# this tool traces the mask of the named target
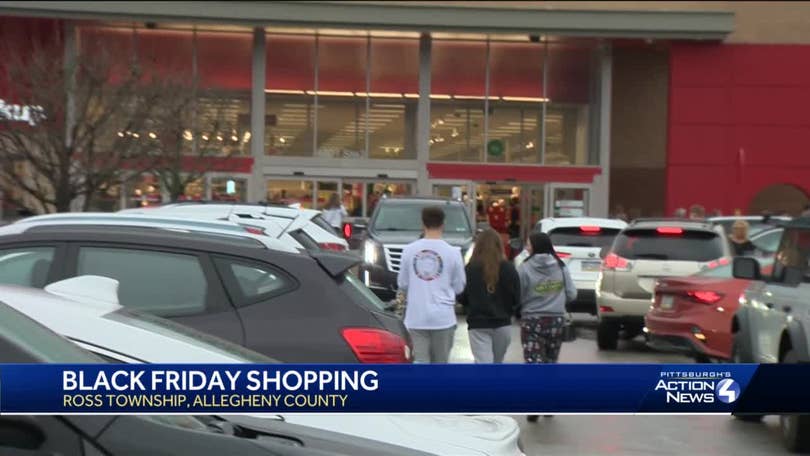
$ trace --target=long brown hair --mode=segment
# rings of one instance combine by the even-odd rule
[[[499,278],[499,274],[501,262],[505,259],[504,255],[504,251],[500,235],[494,229],[486,229],[480,233],[477,237],[471,259],[471,264],[480,264],[483,270],[483,275],[487,291],[494,294]]]

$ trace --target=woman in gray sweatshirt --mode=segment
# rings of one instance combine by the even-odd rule
[[[525,363],[553,363],[557,361],[561,346],[565,322],[566,304],[576,298],[577,291],[567,267],[554,251],[550,238],[546,233],[536,232],[531,234],[527,248],[531,256],[518,269],[521,286],[521,337]]]
[[[530,235],[528,249],[530,256],[518,269],[521,289],[520,310],[521,339],[525,363],[557,363],[562,342],[565,323],[566,303],[576,299],[577,291],[565,263],[557,256],[547,233],[535,232]],[[536,422],[539,416],[531,415],[527,417],[530,422]]]

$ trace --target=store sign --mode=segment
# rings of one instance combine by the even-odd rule
[[[501,156],[505,149],[503,141],[496,139],[492,139],[487,144],[487,153],[492,156]]]
[[[32,126],[36,125],[38,121],[45,118],[44,112],[44,108],[40,106],[34,106],[11,104],[0,98],[0,119],[14,121],[25,122]]]

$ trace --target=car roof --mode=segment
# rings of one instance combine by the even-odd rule
[[[268,236],[236,236],[231,233],[200,232],[190,233],[150,226],[92,224],[94,223],[75,224],[48,222],[50,223],[37,225],[13,224],[0,227],[0,245],[27,242],[96,242],[170,248],[185,248],[191,250],[251,257],[258,259],[264,258],[267,252],[273,252],[274,258],[281,256],[294,257],[306,256],[295,249],[277,250],[268,248],[264,241],[257,240]]]
[[[70,340],[112,351],[147,363],[237,363],[248,362],[248,358],[242,358],[199,342],[212,337],[153,316],[147,316],[126,310],[116,305],[104,305],[81,299],[58,296],[43,290],[10,285],[0,285],[0,293],[4,303]],[[148,323],[156,321],[167,324],[158,332]]]
[[[304,217],[310,219],[318,215],[320,211],[313,209],[299,208],[295,208],[283,205],[267,204],[235,203],[209,202],[185,202],[181,203],[173,203],[160,206],[150,210],[162,211],[162,210],[182,208],[184,209],[191,208],[202,211],[211,210],[215,208],[226,209],[234,212],[281,216],[287,218],[291,218]]]
[[[568,227],[593,226],[598,226],[604,228],[609,228],[622,229],[628,225],[625,221],[617,219],[600,218],[594,217],[563,217],[559,218],[546,218],[539,221],[538,225],[542,224],[545,227],[551,228]]]
[[[741,215],[737,216],[719,216],[711,217],[707,219],[711,222],[736,221],[736,220],[755,221],[764,221],[767,219],[774,220],[787,221],[792,219],[792,217],[788,216],[775,215],[771,216],[753,215]]]
[[[232,244],[238,239],[250,240],[253,242],[241,242],[245,245],[258,244],[267,249],[290,253],[297,253],[298,249],[286,242],[269,236],[252,234],[246,231],[237,224],[232,222],[224,222],[189,220],[185,220],[181,223],[168,222],[165,217],[151,217],[132,215],[124,215],[120,216],[110,215],[106,217],[91,216],[85,217],[66,216],[62,218],[52,217],[31,221],[26,219],[0,227],[0,235],[20,234],[39,227],[51,227],[51,231],[58,232],[60,226],[70,232],[80,231],[83,227],[104,226],[113,229],[120,228],[144,231],[149,229],[156,233],[182,232],[188,236],[227,240]],[[223,223],[223,229],[213,228]]]

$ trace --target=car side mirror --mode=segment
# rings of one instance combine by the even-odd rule
[[[759,263],[756,259],[748,257],[737,257],[733,259],[732,269],[734,278],[750,280],[761,280],[761,272]]]
[[[610,251],[610,247],[603,247],[600,249],[599,256],[602,259],[606,258]]]

